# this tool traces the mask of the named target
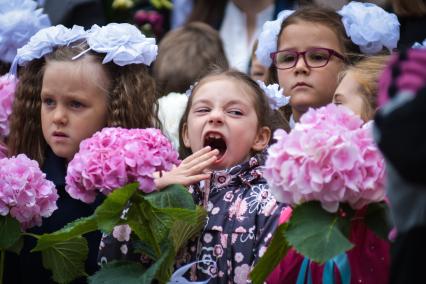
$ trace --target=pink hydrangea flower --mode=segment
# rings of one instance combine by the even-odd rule
[[[115,189],[132,182],[139,182],[139,189],[147,193],[151,192],[155,189],[153,173],[159,171],[167,171],[171,170],[173,166],[179,164],[178,155],[167,138],[163,136],[160,130],[151,128],[145,129],[106,128],[97,132],[90,138],[86,139],[81,142],[79,151],[68,165],[66,180],[66,190],[73,198],[82,200],[83,202],[90,203],[94,201],[98,191],[104,194],[108,194]]]
[[[9,134],[9,117],[12,111],[12,108],[17,81],[17,79],[12,75],[7,74],[0,77],[0,137],[7,137]]]
[[[340,203],[349,203],[354,209],[358,209],[370,203],[382,201],[384,197],[384,161],[373,141],[372,132],[372,122],[364,124],[360,118],[347,109],[332,104],[318,109],[311,109],[302,116],[301,120],[289,134],[282,130],[278,130],[273,134],[277,141],[268,151],[269,155],[266,164],[265,177],[268,181],[277,200],[292,205],[313,200],[321,202],[323,208],[330,212],[336,212]]]
[[[54,185],[51,181],[46,180],[45,175],[40,169],[38,164],[35,160],[31,160],[26,156],[22,154],[15,157],[0,159],[0,214],[4,216],[9,214],[20,222],[23,229],[27,229],[36,225],[40,226],[42,222],[42,217],[49,217],[57,208],[56,202],[58,198],[58,195]]]

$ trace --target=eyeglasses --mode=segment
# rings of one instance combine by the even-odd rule
[[[271,53],[270,55],[276,68],[281,70],[293,68],[297,63],[301,54],[306,65],[311,68],[319,68],[327,65],[330,59],[333,55],[342,60],[346,61],[345,57],[339,53],[331,49],[325,48],[311,48],[303,52],[299,52],[292,50],[282,50]]]

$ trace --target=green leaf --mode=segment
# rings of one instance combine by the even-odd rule
[[[81,276],[87,276],[84,269],[84,265],[88,254],[87,240],[81,236],[73,239],[61,242],[57,242],[50,247],[43,250],[42,255],[43,266],[47,269],[51,270],[53,274],[53,280],[59,283],[67,283]]]
[[[145,200],[141,200],[141,202],[137,204],[136,203],[132,203],[129,209],[128,216],[126,221],[133,231],[141,240],[145,242],[152,247],[155,253],[156,258],[160,257],[160,250],[159,239],[156,238],[152,226],[151,221],[153,213],[153,209],[151,205]]]
[[[158,208],[178,208],[191,209],[195,209],[195,205],[193,199],[191,195],[186,188],[181,185],[174,184],[174,185],[169,186],[162,190],[158,192],[151,193],[144,196],[145,199],[150,202],[151,205]]]
[[[193,211],[192,215],[185,218],[179,219],[174,222],[172,227],[170,231],[170,236],[177,253],[181,248],[185,243],[194,236],[201,231],[204,226],[206,221],[207,213],[205,209],[199,206],[197,206],[195,211]]]
[[[162,253],[159,259],[149,267],[149,268],[139,279],[140,283],[152,283],[155,278],[161,283],[167,283],[171,276],[173,270],[173,266],[175,261],[175,251],[172,244],[165,242],[161,249]]]
[[[138,183],[133,183],[125,186],[119,189],[117,189],[107,196],[103,203],[96,209],[95,214],[99,229],[105,232],[111,232],[115,226],[120,222],[120,218],[123,210],[127,204],[129,200],[133,195],[136,191],[138,187]]]
[[[94,214],[92,216],[81,218],[74,221],[68,224],[62,229],[53,233],[49,234],[44,234],[39,236],[36,247],[31,251],[38,251],[43,250],[53,245],[58,242],[65,241],[78,237],[86,233],[97,230],[97,225],[96,220]]]
[[[351,222],[349,218],[338,220],[338,215],[327,212],[322,208],[319,202],[307,202],[296,207],[293,211],[286,234],[286,238],[290,245],[294,247],[299,253],[318,263],[322,263],[352,248],[353,246],[340,230],[339,223]]]
[[[17,242],[21,235],[21,231],[20,224],[17,220],[13,218],[9,215],[5,216],[0,216],[0,250],[5,250],[12,246]]]
[[[14,252],[12,253],[19,254],[24,244],[24,238],[22,236],[14,243],[16,244],[14,244],[7,249],[7,251]]]
[[[267,249],[264,255],[260,258],[250,275],[253,284],[260,284],[264,282],[268,276],[275,268],[280,262],[287,253],[287,252],[290,247],[288,243],[285,238],[285,235],[288,224],[284,223],[277,228],[274,234],[270,244]]]
[[[135,262],[121,261],[113,261],[102,266],[102,269],[100,270],[92,276],[88,278],[90,284],[114,284],[118,283],[127,284],[140,284],[139,277],[145,272],[145,268],[140,264]]]
[[[381,238],[386,240],[388,239],[388,235],[392,227],[391,222],[389,218],[389,210],[388,206],[384,203],[373,203],[368,205],[366,214],[364,218],[366,225],[375,233]]]

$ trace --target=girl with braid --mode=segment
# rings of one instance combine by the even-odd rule
[[[80,142],[105,127],[145,128],[158,126],[156,115],[156,101],[154,81],[148,72],[148,67],[158,54],[154,39],[147,38],[136,28],[128,24],[110,24],[103,27],[93,26],[88,32],[78,26],[68,29],[60,25],[45,29],[33,36],[28,44],[19,50],[12,66],[12,74],[20,64],[19,77],[11,119],[11,128],[8,144],[9,152],[11,156],[23,153],[32,159],[37,160],[49,179],[55,183],[60,197],[57,203],[58,208],[50,218],[44,220],[42,227],[37,227],[32,233],[49,233],[61,229],[64,225],[76,219],[91,215],[95,208],[69,196],[64,189],[67,164],[78,150]],[[20,269],[26,273],[11,273],[10,277],[19,277],[7,283],[28,283],[33,279],[38,279],[42,283],[51,282],[49,272],[42,267],[41,255],[24,253],[19,257],[18,264],[13,269]],[[96,260],[101,234],[97,232],[86,236],[89,244],[89,255],[86,265],[86,272],[91,274],[97,270]],[[25,244],[27,249],[34,247],[34,244]]]

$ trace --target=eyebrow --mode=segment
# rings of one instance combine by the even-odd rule
[[[228,102],[224,105],[226,106],[233,105],[237,104],[246,105],[243,101],[237,100],[232,100]],[[198,100],[194,102],[193,103],[192,105],[203,103],[210,104],[212,104],[212,101],[204,99],[200,99],[202,100]]]

